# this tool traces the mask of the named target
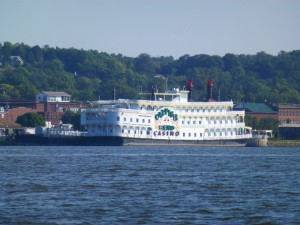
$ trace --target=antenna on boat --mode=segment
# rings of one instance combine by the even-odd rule
[[[168,80],[168,77],[165,75],[157,74],[153,77],[156,78],[157,78],[165,80],[165,92],[169,91],[168,90],[168,82],[167,84]]]
[[[154,101],[155,99],[155,90],[154,86],[152,86],[151,93],[151,100]]]
[[[114,87],[113,90],[113,100],[116,100],[116,87]]]

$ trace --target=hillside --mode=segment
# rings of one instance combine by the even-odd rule
[[[33,100],[39,91],[64,91],[72,95],[73,99],[82,101],[111,98],[113,88],[116,87],[117,93],[117,98],[138,98],[140,90],[149,91],[152,85],[157,86],[162,92],[165,88],[165,81],[155,78],[155,74],[161,74],[168,77],[168,88],[184,87],[188,79],[192,79],[194,83],[194,90],[193,96],[195,100],[203,100],[206,95],[206,82],[209,78],[214,80],[213,95],[216,100],[220,94],[220,100],[228,100],[252,102],[300,103],[300,50],[288,52],[280,52],[276,57],[259,51],[256,55],[236,55],[228,53],[224,57],[201,54],[192,56],[185,55],[177,59],[170,57],[152,57],[147,54],[142,54],[135,58],[89,50],[54,48],[47,46],[37,46],[31,47],[25,44],[14,44],[5,42],[0,44],[0,101],[11,100]],[[20,56],[25,63],[22,65],[11,65],[11,56]]]

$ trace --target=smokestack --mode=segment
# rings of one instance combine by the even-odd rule
[[[212,97],[212,93],[213,81],[212,80],[208,80],[207,83],[207,101],[210,101],[208,100],[213,99]]]
[[[187,84],[186,85],[187,90],[189,91],[188,94],[188,101],[191,101],[192,100],[192,96],[193,82],[192,80],[188,80]]]

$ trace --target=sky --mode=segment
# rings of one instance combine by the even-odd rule
[[[90,49],[111,54],[121,54],[125,56],[134,57],[144,53],[154,57],[171,56],[178,58],[186,54],[191,55],[203,54],[223,56],[228,53],[238,54],[255,54],[262,51],[276,56],[280,51],[300,50],[300,0],[0,0],[0,44],[8,41],[14,44],[23,43],[32,46],[38,45],[63,48]]]

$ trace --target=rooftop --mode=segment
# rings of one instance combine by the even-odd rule
[[[234,106],[235,111],[236,110],[240,110],[244,109],[246,112],[251,113],[264,113],[273,114],[277,114],[277,112],[272,109],[272,108],[267,105],[263,103],[240,103]]]
[[[64,92],[57,92],[43,91],[42,93],[47,95],[48,96],[54,96],[58,97],[63,96],[70,96],[70,95]]]

